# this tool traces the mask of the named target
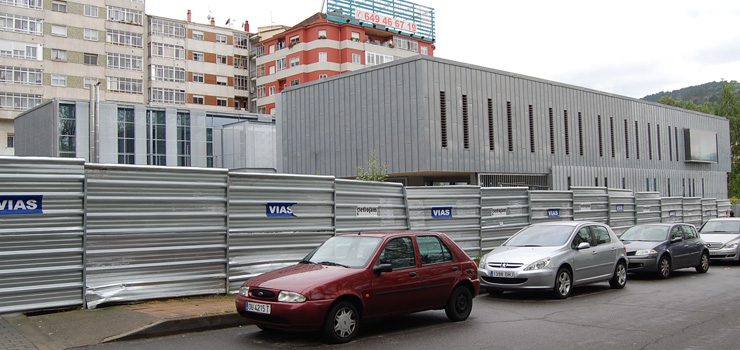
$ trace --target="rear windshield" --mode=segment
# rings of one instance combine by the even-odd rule
[[[543,225],[541,226],[529,226],[520,231],[503,244],[503,246],[524,247],[551,247],[565,245],[573,231],[574,226],[568,225]]]
[[[668,231],[668,226],[653,226],[647,225],[645,226],[636,226],[632,227],[623,233],[620,237],[621,240],[626,241],[663,241],[667,239]]]
[[[718,220],[707,222],[699,231],[704,234],[723,233],[736,233],[740,232],[740,221],[736,220]]]

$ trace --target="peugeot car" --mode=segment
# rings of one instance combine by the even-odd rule
[[[706,273],[709,268],[710,258],[709,251],[694,227],[687,224],[644,224],[634,226],[625,231],[620,237],[627,249],[628,265],[628,272],[642,272],[657,273],[658,277],[663,279],[668,278],[673,270],[684,268],[695,268],[698,273]]]
[[[710,256],[711,260],[740,262],[740,248],[738,244],[740,241],[740,218],[719,218],[715,219],[711,219],[704,224],[699,231],[703,240],[708,244]]]

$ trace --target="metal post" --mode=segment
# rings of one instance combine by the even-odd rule
[[[94,158],[90,157],[92,158],[96,164],[100,162],[100,139],[99,135],[100,127],[100,99],[99,92],[100,80],[94,85],[95,89],[95,119],[94,117],[95,125],[94,124],[95,132],[95,140],[94,138],[95,144],[95,151]]]

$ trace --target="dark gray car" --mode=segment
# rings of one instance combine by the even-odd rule
[[[694,267],[698,273],[708,272],[710,259],[709,250],[693,226],[686,224],[645,224],[634,226],[625,231],[620,237],[627,249],[628,271],[633,272],[643,272],[656,273],[659,278],[668,278],[673,270]]]

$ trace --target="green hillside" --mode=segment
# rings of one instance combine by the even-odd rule
[[[695,86],[688,87],[668,92],[664,91],[641,98],[648,101],[657,102],[662,96],[669,96],[673,98],[692,102],[698,105],[708,102],[715,103],[719,101],[722,93],[722,82],[711,82]],[[735,93],[740,92],[740,82],[732,80],[734,81],[728,81]]]

